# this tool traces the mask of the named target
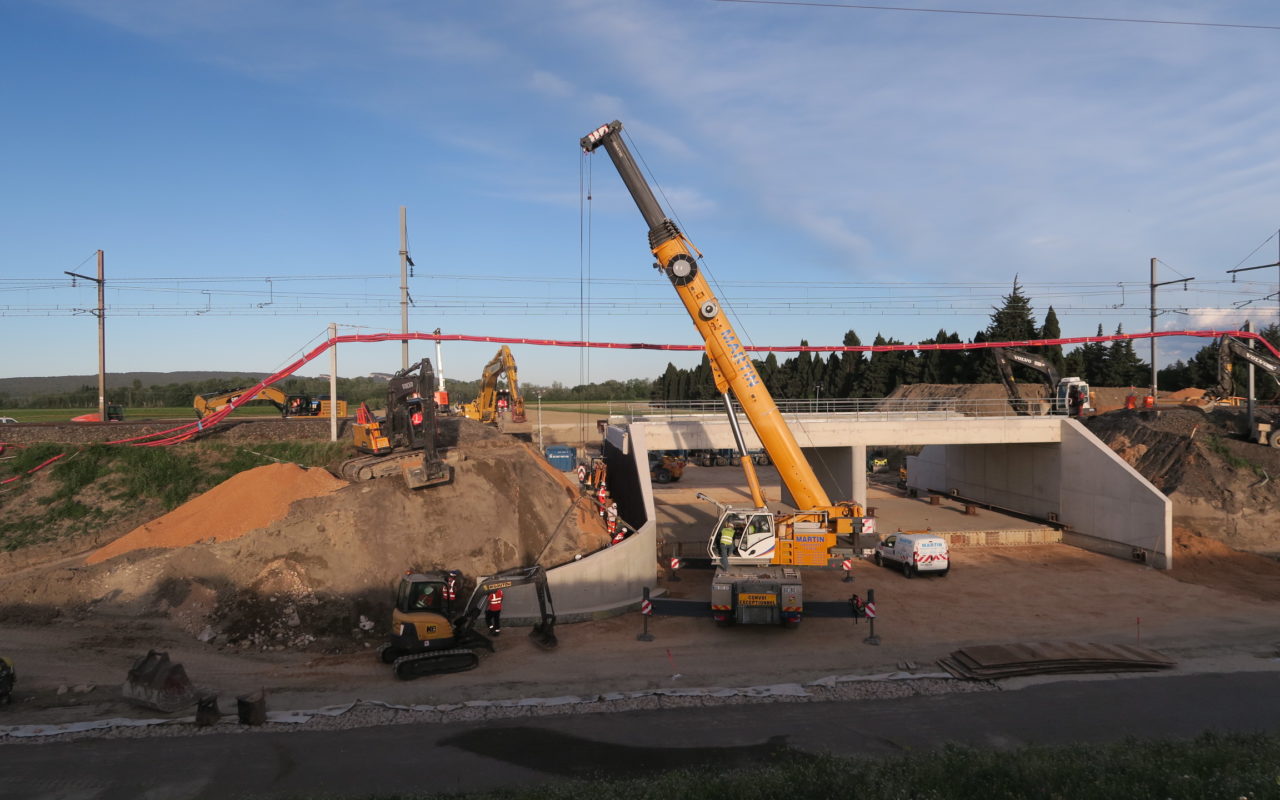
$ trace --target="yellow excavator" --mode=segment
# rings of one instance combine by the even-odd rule
[[[718,624],[796,624],[803,614],[803,591],[798,566],[833,566],[854,553],[854,535],[861,531],[862,506],[854,502],[832,503],[780,412],[700,269],[692,246],[673,221],[666,216],[622,138],[622,123],[615,121],[599,128],[579,140],[584,152],[605,149],[649,227],[648,241],[659,271],[669,280],[704,341],[717,388],[724,402],[752,500],[752,507],[733,507],[699,495],[719,508],[719,516],[708,543],[708,556],[720,563],[712,579],[711,612]],[[798,511],[774,514],[766,505],[753,460],[746,447],[732,401],[735,396],[789,491]]]
[[[273,386],[266,386],[257,391],[247,402],[258,400],[266,400],[276,407],[283,417],[328,417],[331,412],[331,403],[328,397],[317,398],[305,395],[290,395]],[[220,391],[198,395],[194,398],[193,405],[197,418],[205,418],[223,409],[250,391],[252,387],[220,390]],[[337,416],[345,418],[348,412],[346,400],[337,400]]]
[[[515,586],[533,583],[539,604],[540,620],[528,634],[538,647],[549,650],[559,645],[554,631],[556,618],[544,568],[538,565],[508,570],[480,581],[465,602],[455,610],[445,596],[445,585],[451,575],[446,571],[408,572],[402,577],[397,591],[389,640],[379,651],[379,660],[392,666],[395,677],[405,680],[431,675],[470,670],[479,664],[479,651],[494,652],[491,640],[475,630],[475,622],[491,594]]]
[[[498,424],[500,411],[509,410],[512,422],[521,423],[526,421],[525,405],[518,386],[516,362],[509,348],[505,344],[484,368],[481,378],[480,392],[475,400],[461,405],[461,412],[465,417],[488,424]],[[505,378],[505,385],[500,387],[499,378]]]

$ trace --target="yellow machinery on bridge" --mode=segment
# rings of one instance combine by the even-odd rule
[[[289,395],[274,386],[266,386],[257,391],[247,402],[255,400],[266,400],[276,407],[283,417],[326,417],[330,415],[330,400],[326,397],[317,398],[304,395]],[[198,395],[194,398],[193,407],[198,417],[205,418],[229,405],[248,392],[251,388],[238,388]],[[346,400],[337,400],[337,416],[346,417],[348,412]]]
[[[526,422],[525,405],[519,390],[515,359],[508,347],[504,344],[484,368],[481,378],[480,393],[474,401],[462,405],[461,412],[465,417],[488,424],[497,424],[502,410],[510,411],[512,422],[521,423]],[[506,382],[500,386],[500,379]]]
[[[604,147],[649,227],[649,243],[658,268],[670,281],[704,341],[717,387],[725,403],[754,505],[740,509],[699,496],[719,506],[719,520],[708,543],[708,556],[721,559],[712,582],[711,611],[717,623],[798,623],[803,611],[803,593],[798,566],[831,566],[853,551],[853,536],[861,530],[862,507],[853,502],[831,502],[698,266],[694,248],[660,206],[622,138],[622,123],[615,121],[583,137],[580,144],[587,153]],[[776,515],[767,507],[733,407],[735,396],[792,496],[797,512]],[[721,531],[729,544],[721,548]]]

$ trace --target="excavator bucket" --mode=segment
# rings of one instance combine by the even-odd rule
[[[529,634],[530,637],[538,647],[548,650],[558,647],[558,640],[554,631],[554,621],[535,625]]]
[[[197,702],[197,693],[181,664],[170,661],[167,653],[150,650],[147,655],[138,659],[129,671],[127,679],[122,688],[122,695],[136,704],[163,712],[173,712]]]

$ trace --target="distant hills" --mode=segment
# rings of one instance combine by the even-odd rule
[[[250,378],[253,382],[265,377],[270,373],[215,371],[181,371],[177,372],[143,372],[107,373],[105,377],[107,389],[132,387],[136,379],[142,388],[217,379],[225,379],[231,382],[227,386],[240,385],[239,379]],[[84,386],[97,387],[97,373],[90,375],[0,378],[0,392],[14,397],[74,391]]]

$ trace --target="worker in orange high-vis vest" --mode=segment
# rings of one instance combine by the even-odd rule
[[[485,611],[485,619],[491,635],[496,637],[501,633],[500,618],[503,601],[503,590],[497,590],[489,595],[487,599]]]
[[[597,491],[596,498],[599,508],[599,513],[604,517],[609,500],[609,496],[606,484],[601,481]]]

